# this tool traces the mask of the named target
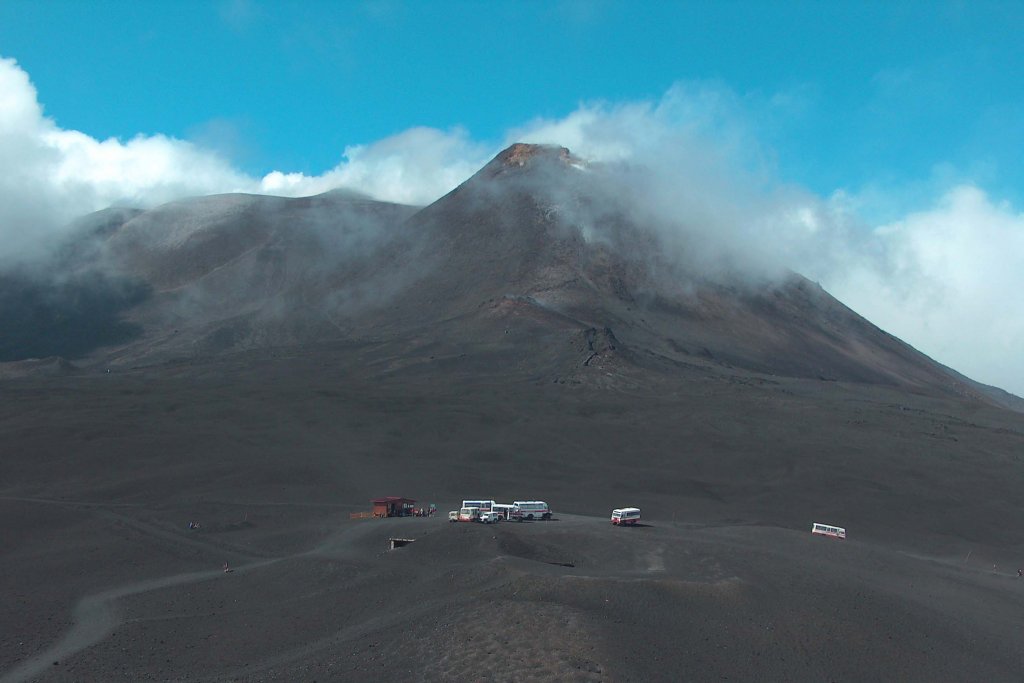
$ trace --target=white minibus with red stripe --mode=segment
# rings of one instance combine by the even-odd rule
[[[542,501],[513,501],[513,509],[516,514],[520,515],[522,519],[529,520],[540,519],[547,520],[551,518],[552,514],[546,502]]]
[[[633,526],[640,522],[641,516],[641,510],[637,508],[631,507],[630,508],[614,509],[611,514],[611,523],[615,525],[626,526]]]
[[[813,523],[812,530],[812,534],[822,535],[840,539],[846,539],[846,532],[845,528],[825,524]]]

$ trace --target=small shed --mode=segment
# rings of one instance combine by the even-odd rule
[[[413,514],[414,505],[416,501],[408,498],[392,496],[377,498],[371,500],[373,507],[373,517],[394,517],[409,516]]]

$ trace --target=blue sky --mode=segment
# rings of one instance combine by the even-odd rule
[[[559,118],[588,101],[628,101],[658,98],[676,81],[718,83],[758,106],[785,99],[789,109],[763,121],[762,139],[774,149],[781,175],[821,193],[879,183],[919,183],[938,173],[981,176],[995,192],[1019,201],[1024,141],[1024,3],[932,2],[710,2],[672,3],[554,2],[186,2],[69,2],[0,1],[0,54],[17,59],[36,84],[47,115],[61,125],[102,139],[159,133],[218,146],[248,173],[261,174],[277,169],[317,174],[337,165],[346,146],[369,143],[414,126],[466,129],[475,139],[500,141],[506,130],[538,116]]]
[[[327,2],[187,1],[104,2],[0,0],[0,162],[18,172],[0,176],[0,244],[13,253],[72,217],[114,203],[152,204],[186,194],[239,190],[296,195],[345,184],[386,199],[425,203],[451,188],[507,143],[520,139],[564,143],[587,156],[649,163],[675,182],[692,184],[708,198],[701,210],[760,225],[790,266],[813,278],[867,317],[939,359],[982,380],[1024,391],[1024,307],[1006,303],[1024,287],[1024,112],[1024,2]],[[735,212],[736,202],[757,210]]]

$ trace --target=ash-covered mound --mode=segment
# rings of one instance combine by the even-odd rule
[[[57,356],[0,363],[0,379],[4,379],[24,377],[58,377],[76,374],[80,371],[78,367],[64,358]]]

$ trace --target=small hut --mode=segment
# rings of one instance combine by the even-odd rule
[[[412,516],[416,500],[402,497],[389,496],[370,500],[373,505],[373,515],[375,518]]]

